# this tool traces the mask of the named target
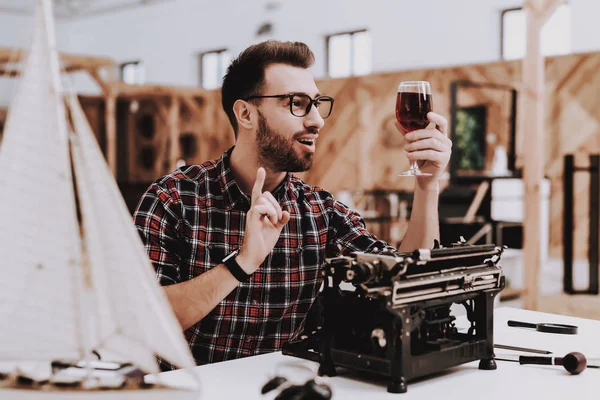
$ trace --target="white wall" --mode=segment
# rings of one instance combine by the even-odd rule
[[[318,77],[325,75],[325,35],[338,32],[366,28],[372,32],[374,71],[382,71],[489,61],[496,60],[499,53],[500,9],[515,5],[515,0],[372,0],[307,0],[299,1],[281,0],[281,6],[274,10],[265,10],[265,1],[251,0],[178,0],[171,2],[65,23],[61,27],[69,33],[69,51],[109,55],[119,61],[141,59],[146,63],[146,82],[189,85],[197,84],[197,52],[226,47],[235,55],[252,43],[269,38],[305,41],[318,56],[312,72]],[[274,21],[274,33],[269,37],[256,37],[255,32],[259,25],[266,20]]]
[[[596,0],[570,0],[573,23],[572,24],[572,52],[579,52],[597,51],[600,47],[600,24],[598,20],[600,13],[600,1]]]
[[[25,16],[0,13],[0,47],[23,47],[27,45],[31,37],[32,18]],[[16,86],[16,79],[0,78],[0,107],[6,106]]]
[[[180,85],[197,85],[197,52],[226,47],[235,55],[249,44],[269,38],[304,41],[311,46],[317,57],[313,72],[318,78],[325,74],[325,35],[350,30],[366,28],[372,32],[374,72],[462,64],[499,60],[500,48],[500,11],[505,8],[520,6],[523,0],[279,0],[281,6],[274,10],[265,10],[266,0],[174,0],[169,2],[73,20],[62,20],[57,23],[59,49],[77,53],[108,56],[120,62],[139,59],[146,64],[146,82]],[[572,28],[573,52],[600,49],[600,25],[594,20],[600,12],[600,0],[571,0],[573,21]],[[10,45],[16,25],[23,32],[23,17],[7,17],[0,14],[0,45]],[[271,36],[256,38],[255,32],[259,25],[268,19],[274,22],[274,32]],[[93,83],[78,80],[78,88],[87,91],[97,90]]]
[[[0,12],[0,47],[19,48],[29,48],[33,32],[33,15],[29,15]],[[4,78],[0,77],[0,107],[4,107],[8,104],[11,97],[15,90],[18,80],[10,78]],[[68,26],[57,22],[56,27],[56,32],[58,48],[63,51],[69,49],[69,43]],[[33,0],[21,0],[24,2],[30,2]]]

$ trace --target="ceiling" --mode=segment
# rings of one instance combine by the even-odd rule
[[[175,0],[54,0],[54,7],[56,18],[74,18],[112,12],[134,7],[139,7],[155,3],[158,3]],[[0,0],[0,13],[32,14],[35,0]]]

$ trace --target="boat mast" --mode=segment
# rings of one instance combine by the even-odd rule
[[[61,82],[61,69],[56,41],[53,7],[52,0],[36,0],[37,5],[40,9],[44,26],[47,49],[48,49],[48,65],[51,75],[50,89],[55,99],[55,108],[58,128],[58,132],[52,132],[49,134],[58,134],[61,140],[70,148],[70,143],[67,125],[67,116],[65,107],[63,86]],[[85,274],[78,263],[71,261],[70,264],[72,271],[71,277],[74,281],[74,287],[77,292],[75,298],[80,297],[72,305],[74,318],[77,318],[76,322],[79,354],[81,360],[86,359],[90,356],[88,340],[88,333],[86,329],[87,303],[82,291],[81,273]],[[74,182],[74,176],[72,172],[72,168],[69,168],[70,175],[62,179],[68,179]],[[75,204],[77,207],[77,194],[76,189],[74,186]],[[85,254],[82,252],[80,263],[84,263]],[[82,245],[84,241],[81,239],[80,244]],[[74,208],[73,212],[77,212]]]

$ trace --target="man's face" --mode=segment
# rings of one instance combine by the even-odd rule
[[[289,98],[280,99],[274,98],[262,99],[258,110],[258,126],[256,136],[256,145],[258,160],[261,165],[275,172],[302,172],[308,170],[312,165],[319,130],[323,127],[324,121],[314,105],[306,116],[302,117],[293,116],[290,110]],[[265,69],[265,84],[261,95],[278,95],[296,93],[304,93],[314,98],[319,94],[313,77],[306,69],[280,64],[273,64]]]

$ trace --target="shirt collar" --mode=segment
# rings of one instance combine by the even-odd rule
[[[231,210],[236,208],[247,211],[250,206],[251,198],[240,189],[234,177],[231,167],[230,157],[234,146],[223,153],[220,159],[220,171],[218,179],[226,209]],[[272,192],[275,199],[281,202],[285,199],[288,189],[292,189],[292,173],[287,173],[285,178]]]

